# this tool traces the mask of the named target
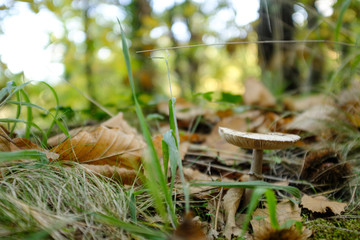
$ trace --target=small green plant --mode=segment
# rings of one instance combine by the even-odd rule
[[[26,126],[24,137],[28,139],[30,138],[31,130],[32,127],[36,128],[42,135],[41,145],[45,148],[47,144],[47,140],[55,124],[57,124],[60,130],[68,137],[70,137],[69,133],[67,129],[60,119],[58,110],[60,105],[58,96],[55,90],[48,83],[41,81],[40,83],[45,85],[49,89],[53,95],[56,101],[55,114],[52,113],[48,110],[38,105],[31,103],[30,99],[24,88],[32,82],[30,81],[17,86],[15,82],[10,81],[5,88],[0,90],[0,99],[4,99],[0,103],[0,107],[6,104],[13,104],[17,106],[16,117],[14,118],[4,118],[0,119],[0,122],[11,124],[13,125],[10,129],[10,137],[12,136],[15,129],[18,123],[24,123]],[[38,109],[51,116],[52,120],[49,127],[47,131],[43,131],[33,120],[33,109]],[[20,119],[22,107],[26,107],[27,111],[26,120]],[[14,95],[16,95],[16,101],[10,99]]]

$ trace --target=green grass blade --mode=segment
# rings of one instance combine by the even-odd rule
[[[345,13],[349,6],[351,2],[351,0],[345,0],[342,4],[340,10],[338,19],[336,23],[335,30],[335,40],[336,42],[339,41],[340,30],[341,30],[343,20],[344,16]]]
[[[24,83],[16,87],[12,87],[13,85],[13,83],[10,83],[5,89],[5,91],[2,90],[1,94],[4,94],[2,93],[6,92],[4,93],[9,95],[1,102],[0,103],[0,107],[6,103],[15,93],[20,91],[21,90],[27,85],[31,83],[31,81]]]
[[[132,220],[132,221],[136,223],[137,221],[136,214],[137,216],[136,204],[136,200],[133,189],[131,189],[129,193],[130,197],[129,198],[129,204],[130,216]]]
[[[261,188],[257,188],[259,189],[254,190],[250,202],[248,206],[246,217],[243,224],[242,235],[244,235],[244,234],[248,228],[249,224],[251,220],[252,214],[255,210],[256,209],[259,202],[259,200],[261,197],[266,191],[266,189]]]
[[[21,110],[22,105],[20,103],[17,107],[16,117],[14,118],[18,119],[20,118]],[[9,137],[10,136],[11,138],[16,127],[17,123],[15,122],[12,127],[10,131]],[[21,102],[21,97],[19,91],[16,92],[16,97],[18,102]],[[13,84],[15,86],[16,86],[14,82]],[[1,96],[0,98],[1,100]]]
[[[149,156],[151,164],[144,164],[145,167],[149,167],[153,171],[148,172],[155,178],[148,182],[149,186],[151,186],[153,193],[156,198],[163,197],[159,193],[159,189],[157,188],[154,189],[154,179],[157,179],[160,188],[170,214],[173,224],[177,224],[177,219],[175,213],[175,211],[171,197],[164,174],[163,174],[159,160],[153,144],[150,132],[146,123],[145,118],[143,114],[140,106],[137,100],[136,95],[135,86],[131,67],[129,51],[124,31],[123,30],[120,21],[118,20],[121,32],[122,45],[125,62],[131,87],[133,97],[135,104],[136,113],[139,120],[143,135],[148,146]],[[158,202],[157,206],[159,210],[164,209],[159,204],[163,204]]]
[[[50,112],[46,109],[40,106],[29,102],[25,102],[10,100],[6,101],[10,104],[13,104],[18,106],[22,106],[34,108],[44,111],[45,113],[49,113]]]
[[[275,229],[279,229],[278,221],[277,220],[276,209],[277,201],[274,192],[270,189],[268,189],[265,193],[265,194],[267,201],[269,212],[270,222],[273,228]]]
[[[167,57],[165,60],[167,69],[169,85],[170,90],[171,98],[169,101],[169,112],[170,128],[172,131],[176,145],[177,153],[174,157],[177,162],[177,166],[178,164],[180,178],[183,186],[184,195],[185,199],[185,208],[187,214],[190,210],[190,199],[189,188],[188,184],[187,184],[184,176],[181,158],[179,147],[180,145],[180,140],[179,133],[175,111],[175,106],[176,98],[172,97],[171,83],[169,66],[168,59]],[[171,163],[171,158],[170,161]]]
[[[154,230],[147,227],[143,225],[137,225],[119,220],[113,217],[105,215],[98,213],[94,213],[95,219],[100,222],[110,224],[121,228],[129,232],[130,233],[144,237],[147,239],[151,239],[158,240],[168,239],[168,236],[162,232],[158,230]]]
[[[171,98],[168,103],[169,109],[169,120],[170,128],[172,131],[173,136],[174,136],[177,147],[178,147],[179,144],[178,139],[176,133],[177,126],[176,122],[176,118],[174,110],[174,107],[176,99],[175,98]]]
[[[162,148],[163,160],[164,174],[166,178],[167,176],[168,171],[169,157],[169,148],[167,143],[163,140],[162,141]]]
[[[57,124],[61,131],[68,137],[70,137],[70,135],[66,127],[62,124],[60,120],[58,119],[46,109],[42,107],[32,103],[26,102],[22,102],[10,100],[6,101],[10,104],[14,104],[20,106],[24,106],[32,108],[35,108],[43,111],[47,114],[49,114],[53,117],[53,121]],[[46,142],[43,141],[43,144],[46,145]],[[49,133],[46,133],[47,136],[48,136]],[[46,136],[46,140],[47,138]]]
[[[46,135],[46,139],[43,139],[43,144],[45,144],[46,146],[48,136],[51,134],[51,131],[56,122],[57,122],[59,109],[60,104],[59,99],[56,92],[52,86],[51,86],[47,83],[43,81],[40,82],[42,83],[48,87],[52,93],[54,97],[56,102],[56,106],[55,108],[56,110],[54,115],[53,116],[53,120],[50,125],[50,126],[47,131],[45,137]],[[64,134],[66,135],[65,131]]]
[[[27,120],[25,134],[25,138],[29,139],[30,137],[31,126],[33,125],[33,118],[32,109],[31,107],[27,107]],[[20,91],[23,97],[25,102],[30,104],[31,103],[28,95],[25,91],[24,89],[20,89]]]
[[[0,162],[4,162],[22,159],[30,159],[43,160],[48,161],[48,160],[45,153],[35,150],[21,150],[23,151],[5,152],[0,152]]]
[[[163,140],[166,144],[168,151],[168,158],[170,162],[171,182],[170,186],[170,190],[172,190],[174,185],[177,167],[178,167],[178,159],[179,153],[175,138],[174,138],[172,129],[163,134]]]
[[[195,186],[211,186],[215,187],[234,188],[252,188],[250,189],[259,188],[270,189],[277,190],[281,190],[285,191],[289,193],[297,198],[301,197],[299,189],[296,188],[291,186],[281,186],[272,184],[262,181],[251,181],[247,182],[203,182],[193,183],[190,185]]]
[[[0,119],[0,122],[11,123],[22,123],[26,124],[26,125],[31,127],[32,126],[39,130],[43,136],[45,133],[39,126],[32,122],[27,122],[29,121],[19,119],[11,118],[2,118],[4,119]]]

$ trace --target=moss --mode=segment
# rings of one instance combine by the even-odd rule
[[[314,232],[310,239],[318,240],[336,239],[342,240],[356,239],[360,239],[360,218],[352,219],[324,219],[320,218],[309,222],[309,223],[305,226]]]

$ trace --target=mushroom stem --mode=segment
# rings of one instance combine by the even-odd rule
[[[262,168],[263,154],[263,150],[261,149],[254,149],[253,152],[253,160],[251,164],[249,181],[252,181],[261,180],[260,176],[262,175]],[[244,200],[243,207],[246,207],[249,203],[251,198],[252,192],[253,194],[253,189],[246,189],[245,194],[245,198]]]
[[[262,170],[263,154],[263,150],[261,149],[254,149],[253,152],[253,161],[251,165],[250,172],[252,174],[249,179],[250,181],[254,181],[259,180],[261,175],[262,175]]]

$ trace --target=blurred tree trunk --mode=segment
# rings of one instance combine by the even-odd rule
[[[305,83],[303,84],[302,92],[307,92],[311,91],[315,87],[319,86],[323,79],[324,68],[325,64],[324,51],[323,46],[315,43],[308,45],[308,50],[306,50],[310,52],[310,61],[311,61],[309,73]],[[312,33],[319,25],[319,17],[321,16],[317,11],[315,4],[315,0],[311,0],[310,5],[313,10],[312,12],[308,11],[308,22],[307,27]],[[317,37],[321,39],[320,35]]]
[[[87,91],[89,95],[92,99],[96,100],[96,94],[94,84],[93,68],[94,46],[94,41],[89,30],[90,24],[89,13],[91,9],[90,5],[89,0],[84,0],[83,5],[84,3],[83,16],[84,31],[86,35],[85,44],[85,65],[84,70],[87,86]],[[96,107],[92,101],[89,101],[89,108],[90,114],[94,114],[96,110]]]
[[[286,44],[278,42],[273,43],[259,44],[258,45],[259,62],[263,72],[269,72],[273,74],[272,79],[277,78],[270,83],[285,88],[281,90],[297,90],[299,79],[299,71],[295,63],[296,55],[296,44]],[[259,13],[260,15],[260,21],[256,30],[257,32],[259,41],[278,40],[293,40],[294,32],[294,24],[292,19],[292,15],[294,12],[294,4],[291,2],[279,0],[261,0]]]
[[[184,49],[175,53],[176,55],[175,62],[178,63],[174,66],[174,70],[178,77],[181,90],[181,96],[185,96],[190,93],[191,95],[196,91],[197,85],[199,62],[196,58],[196,48],[190,48]],[[186,12],[183,10],[191,8],[190,4],[194,2],[187,0],[183,3],[178,5],[175,4],[173,8],[169,10],[167,17],[167,24],[170,31],[170,37],[173,43],[173,46],[179,46],[180,44],[171,30],[171,28],[175,22],[175,17],[177,16],[176,12]],[[190,34],[190,38],[189,43],[195,43],[201,41],[201,37],[192,29],[193,24],[191,16],[184,16],[185,24]]]
[[[150,22],[154,19],[151,17],[152,9],[148,0],[133,0],[127,8],[130,14],[130,23],[132,30],[129,34],[130,38],[132,42],[132,48],[134,52],[142,50],[153,49],[154,45],[149,41],[145,43],[143,39],[147,34],[148,30],[152,27]],[[141,92],[145,92],[151,94],[154,90],[154,86],[153,79],[155,74],[153,61],[149,58],[151,54],[145,53],[140,54],[134,54],[133,56],[136,60],[138,64],[134,69],[134,76],[137,80],[137,89]]]

